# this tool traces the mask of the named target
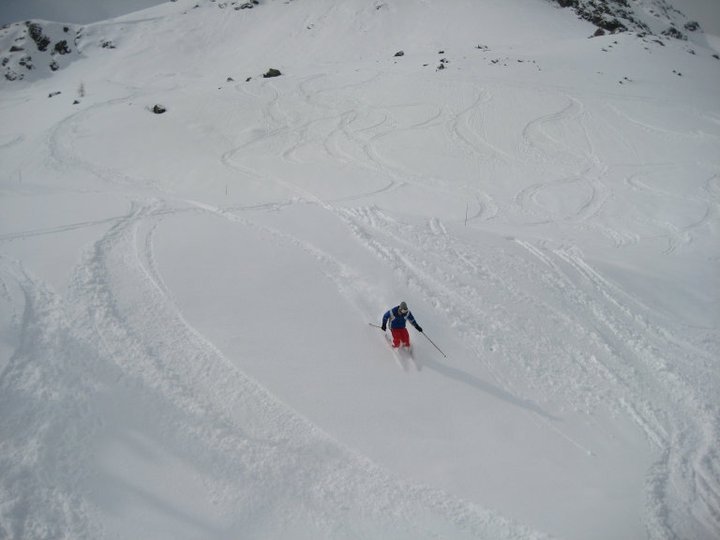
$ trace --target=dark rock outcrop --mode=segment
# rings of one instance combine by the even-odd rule
[[[57,54],[63,55],[68,54],[71,52],[70,48],[69,48],[66,40],[62,40],[58,42],[57,42],[54,47],[54,53]]]
[[[635,32],[642,36],[653,35],[663,35],[671,38],[684,40],[688,39],[676,28],[684,26],[687,31],[696,31],[700,26],[692,21],[688,21],[686,16],[664,0],[649,0],[641,7],[635,2],[627,0],[548,0],[564,8],[570,8],[581,18],[590,22],[606,33]]]
[[[37,23],[28,23],[28,28],[29,34],[31,38],[35,43],[39,51],[43,52],[46,51],[51,41],[43,32],[42,26]]]

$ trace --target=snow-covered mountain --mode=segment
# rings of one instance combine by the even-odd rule
[[[714,539],[720,536],[720,122],[718,41],[702,18],[685,15],[681,3],[657,0],[600,3],[591,1],[262,0],[257,3],[180,0],[88,25],[32,19],[0,29],[0,358],[0,538],[265,539],[425,538]],[[426,335],[410,329],[414,358],[394,354],[375,324],[398,302],[406,300]],[[623,29],[593,22],[595,16],[622,21]]]
[[[49,71],[54,72],[78,57],[79,53],[97,48],[111,49],[115,47],[113,41],[96,35],[96,39],[82,39],[86,27],[75,24],[46,22],[42,20],[27,20],[3,26],[0,30],[0,50],[3,56],[1,61],[5,78],[12,81],[28,78],[32,80],[47,76]],[[693,44],[697,42],[706,47],[710,47],[698,21],[690,18],[665,0],[637,0],[630,3],[626,0],[599,1],[595,0],[544,0],[571,9],[581,18],[590,22],[596,27],[593,35],[597,37],[609,33],[632,32],[643,38],[651,38],[654,43],[663,45],[665,37],[691,42],[687,50],[694,54]],[[261,5],[260,0],[221,2],[215,1],[205,3],[219,9],[236,11],[254,8]],[[78,9],[67,16],[73,20],[80,18],[91,9],[84,2],[76,2]],[[117,5],[105,8],[102,3],[95,3],[93,7],[101,13],[118,9]],[[60,7],[42,4],[34,9],[48,9],[52,14]],[[157,0],[144,0],[150,6],[157,4]],[[199,9],[204,5],[196,2],[191,9]],[[702,4],[702,0],[692,0],[690,8],[698,3]],[[377,1],[374,5],[379,10],[385,5]],[[136,0],[141,5],[143,0]]]

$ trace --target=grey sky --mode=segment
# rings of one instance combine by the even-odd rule
[[[162,3],[168,0],[0,0],[0,25],[31,19],[41,19],[69,23],[85,24],[115,17]]]

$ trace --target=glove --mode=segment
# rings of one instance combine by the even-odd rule
[[[423,331],[423,330],[420,326],[416,324],[415,327],[417,330],[418,331],[422,333]]]
[[[385,331],[386,331],[386,326],[384,323],[381,327],[382,330]]]

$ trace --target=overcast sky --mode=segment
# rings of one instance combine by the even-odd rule
[[[94,22],[118,16],[162,3],[168,0],[0,0],[0,25],[31,19],[41,19],[60,22],[83,24]]]

